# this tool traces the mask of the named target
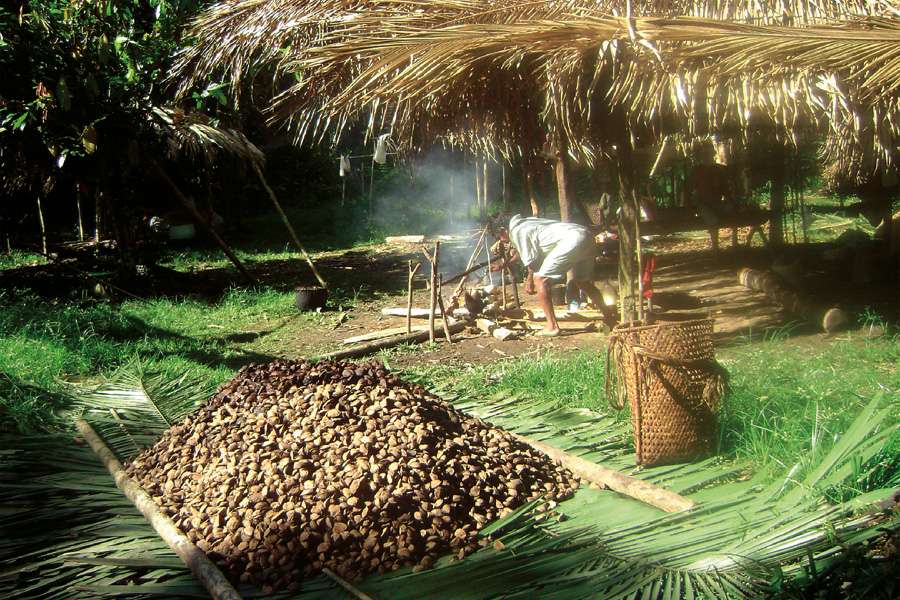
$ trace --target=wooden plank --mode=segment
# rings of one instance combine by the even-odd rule
[[[407,333],[406,327],[395,327],[371,332],[364,334],[347,338],[341,341],[346,345],[371,341],[402,334]],[[412,331],[420,331],[427,330],[427,326],[414,326]]]
[[[378,351],[405,343],[420,343],[429,339],[429,330],[421,331],[389,338],[321,355],[316,358],[321,359],[336,360],[364,356]],[[465,329],[466,323],[458,322],[448,326],[448,329],[451,334],[459,333]]]

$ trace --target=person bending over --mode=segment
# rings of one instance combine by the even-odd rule
[[[591,232],[585,226],[533,217],[523,217],[518,214],[510,218],[506,226],[502,221],[494,224],[494,233],[500,240],[513,246],[508,259],[511,263],[520,258],[527,270],[525,289],[526,293],[538,295],[539,303],[546,316],[545,328],[538,335],[551,337],[561,334],[552,303],[551,287],[554,282],[565,282],[568,271],[572,270],[572,279],[576,286],[583,291],[597,308],[606,312],[606,307],[601,294],[592,282],[596,249]],[[497,271],[504,267],[503,260],[492,265],[492,270]]]

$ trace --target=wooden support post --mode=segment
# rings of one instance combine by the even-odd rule
[[[430,309],[429,318],[429,341],[433,343],[435,340],[435,324],[434,313],[437,306],[437,276],[439,268],[439,261],[440,241],[435,241],[433,254],[429,254],[427,248],[423,248],[423,252],[429,262],[431,267],[430,280],[430,301],[429,305]]]
[[[414,268],[412,260],[408,260],[408,283],[407,306],[406,327],[406,331],[408,334],[412,332],[411,325],[411,317],[412,301],[413,283],[415,275],[421,266],[421,263],[417,262]]]
[[[452,338],[448,323],[450,318],[445,308],[442,296],[442,276],[439,274],[438,278],[437,295],[438,306],[441,312],[443,329],[445,334],[446,341],[452,344]]]
[[[260,166],[256,162],[253,165],[257,175],[268,194],[288,231],[295,245],[310,267],[316,279],[323,288],[329,287],[326,282],[317,269],[310,256],[301,242],[297,234],[280,204],[272,188],[269,186]]]
[[[508,270],[505,267],[500,270],[501,280],[501,297],[502,303],[501,305],[505,308],[507,304],[507,279],[506,275]]]
[[[153,161],[153,165],[160,176],[169,186],[178,199],[191,215],[196,223],[202,227],[209,234],[239,271],[251,284],[256,285],[257,281],[244,266],[222,238],[214,231],[205,218],[201,215],[192,201],[186,197],[157,162]]]
[[[544,443],[513,433],[515,438],[544,453],[560,463],[582,479],[613,490],[668,512],[678,512],[692,509],[697,505],[691,500],[646,481],[635,478],[591,462]]]
[[[154,501],[140,485],[129,477],[121,463],[88,423],[82,418],[76,421],[76,427],[94,452],[98,456],[113,478],[116,485],[141,513],[163,540],[181,559],[203,586],[214,600],[241,600],[241,597],[212,561],[183,534],[172,520],[162,513]]]

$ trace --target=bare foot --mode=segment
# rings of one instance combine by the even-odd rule
[[[537,337],[557,337],[561,334],[561,330],[557,328],[558,329],[551,329],[545,328],[536,334]]]

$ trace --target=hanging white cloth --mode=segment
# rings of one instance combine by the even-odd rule
[[[339,173],[340,177],[344,177],[350,174],[352,170],[351,165],[349,159],[346,155],[341,155],[339,159]]]
[[[377,137],[373,161],[379,164],[386,164],[387,144],[387,140],[390,136],[390,134],[383,134]]]

